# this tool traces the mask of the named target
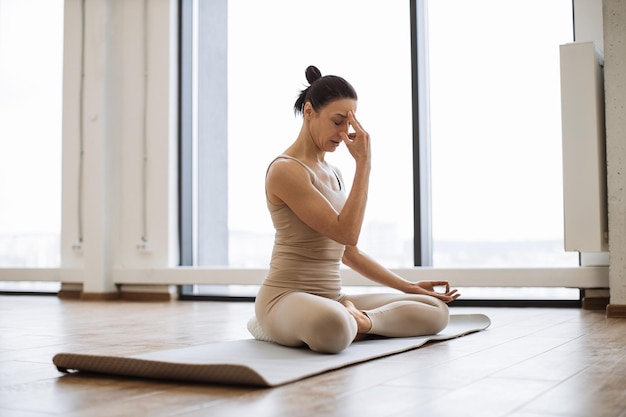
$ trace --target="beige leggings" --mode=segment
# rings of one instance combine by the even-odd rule
[[[372,323],[371,330],[367,333],[389,337],[404,337],[419,336],[437,333],[447,326],[449,317],[448,307],[445,303],[431,296],[411,294],[375,294],[345,295],[336,300],[303,292],[292,292],[270,287],[263,286],[259,292],[255,305],[256,315],[260,325],[267,334],[278,343],[287,346],[298,346],[307,345],[311,350],[328,353],[337,353],[349,346],[357,335],[357,322],[340,302],[348,300],[369,317]]]

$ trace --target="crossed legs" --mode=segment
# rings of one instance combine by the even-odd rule
[[[412,294],[391,294],[367,294],[351,295],[346,298],[357,308],[364,313],[371,321],[371,327],[366,333],[389,337],[409,337],[436,334],[447,326],[449,318],[448,306],[443,302],[431,296]]]
[[[263,302],[274,297],[264,298],[262,290],[257,298],[256,316],[265,332],[277,343],[288,346],[298,346],[307,345],[311,350],[327,353],[337,353],[344,349],[364,333],[374,334],[387,337],[407,337],[434,334],[446,327],[449,316],[447,304],[429,296],[409,294],[364,294],[347,296],[340,302],[327,298],[302,292],[291,292],[282,294],[270,304]]]

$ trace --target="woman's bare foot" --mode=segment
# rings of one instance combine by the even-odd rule
[[[357,335],[354,341],[360,340],[364,337],[371,328],[372,324],[370,318],[364,313],[356,308],[352,302],[345,299],[342,303],[348,311],[355,319],[357,323]]]

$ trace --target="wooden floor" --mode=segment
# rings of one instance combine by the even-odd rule
[[[604,313],[574,309],[519,308],[453,308],[452,313],[481,312],[491,316],[492,326],[486,331],[449,341],[431,344],[416,350],[341,369],[280,387],[267,389],[190,384],[86,375],[61,375],[52,364],[51,357],[62,350],[116,354],[137,354],[157,349],[187,346],[209,342],[249,338],[245,325],[253,310],[252,303],[238,302],[175,301],[163,303],[71,301],[39,296],[0,296],[0,417],[84,416],[105,417],[128,416],[242,417],[287,416],[377,416],[416,416],[607,417],[626,416],[626,319],[605,319]]]

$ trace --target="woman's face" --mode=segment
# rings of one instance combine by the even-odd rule
[[[357,102],[353,99],[338,99],[329,103],[317,112],[311,107],[306,113],[309,117],[309,124],[310,130],[313,140],[320,150],[327,152],[334,152],[343,141],[340,132],[348,134],[350,128],[348,120],[348,111],[356,112]],[[306,106],[310,106],[309,102]]]

